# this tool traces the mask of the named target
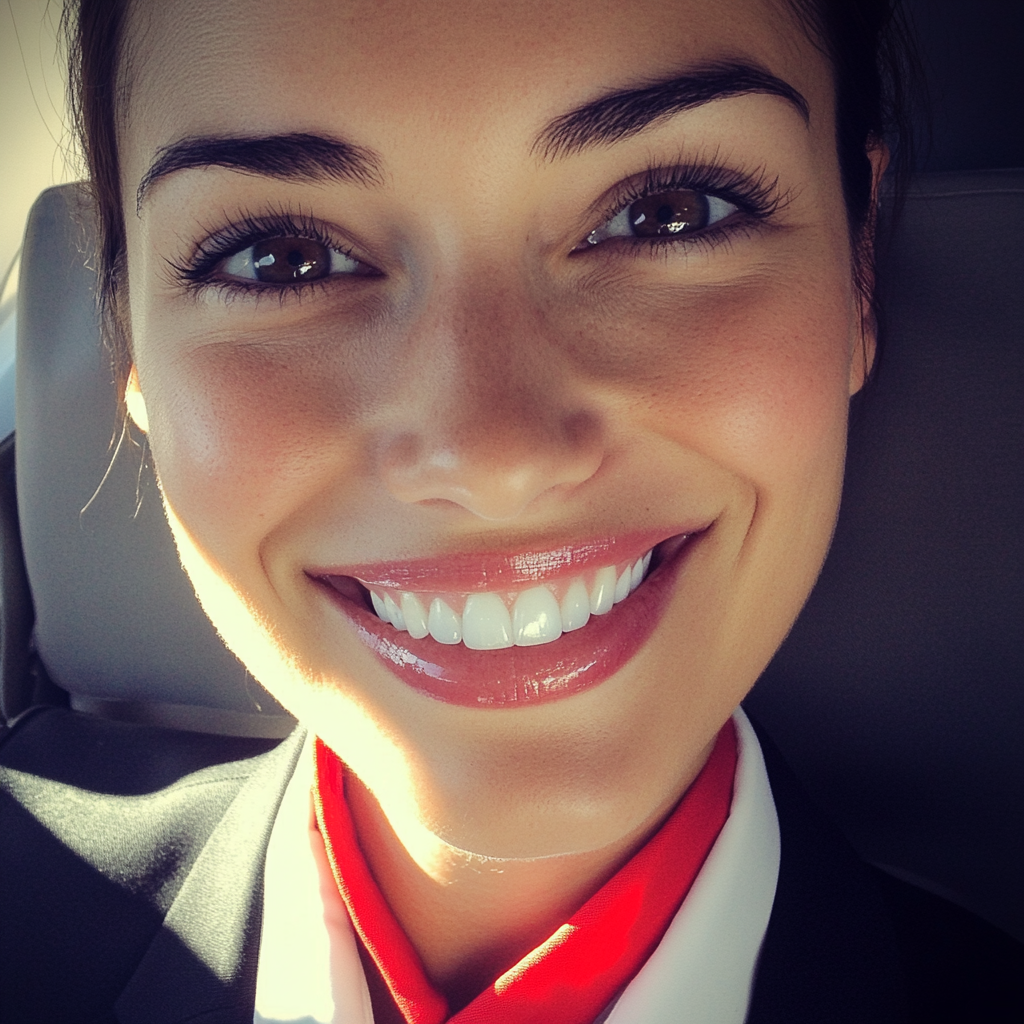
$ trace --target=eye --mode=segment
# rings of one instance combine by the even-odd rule
[[[613,237],[638,238],[673,238],[695,234],[728,218],[740,211],[736,205],[718,197],[694,190],[667,190],[640,197],[623,208],[607,221],[588,235],[586,241],[593,246]]]
[[[369,268],[345,253],[310,238],[298,237],[276,237],[262,240],[224,259],[217,268],[221,274],[243,280],[272,284],[292,284],[321,279],[333,274],[360,274],[369,272]]]

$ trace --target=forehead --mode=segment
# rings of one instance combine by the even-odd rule
[[[258,134],[309,130],[360,134],[360,141],[382,152],[413,137],[508,144],[529,138],[548,120],[613,88],[636,86],[711,61],[732,58],[757,62],[808,98],[813,115],[830,108],[829,73],[784,0],[441,0],[305,0],[301,3],[240,0],[164,0],[134,5],[129,26],[127,142],[140,156],[182,136],[227,133]]]

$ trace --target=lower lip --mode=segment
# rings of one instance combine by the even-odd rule
[[[682,564],[698,535],[666,542],[666,547],[679,547],[653,570],[636,591],[604,616],[592,616],[586,625],[547,644],[530,647],[513,647],[490,651],[471,650],[463,645],[443,645],[429,638],[416,639],[377,618],[370,610],[341,594],[325,581],[317,581],[355,626],[358,636],[399,680],[424,695],[451,705],[495,708],[531,706],[565,698],[597,686],[617,672],[640,650],[660,621]]]

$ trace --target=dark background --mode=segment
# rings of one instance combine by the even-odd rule
[[[932,112],[917,111],[918,171],[939,173],[918,175],[891,233],[884,230],[877,254],[882,345],[874,379],[853,401],[846,479],[836,534],[822,574],[795,626],[745,704],[778,744],[806,788],[867,859],[965,906],[1024,940],[1024,434],[1024,0],[904,0],[916,29]]]
[[[931,101],[931,147],[927,140],[926,119],[919,111],[918,168],[922,170],[964,170],[1013,167],[1024,168],[1024,0],[904,0],[918,39]]]

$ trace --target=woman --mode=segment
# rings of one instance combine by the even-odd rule
[[[121,4],[81,1],[79,100],[103,232],[104,292],[130,420],[147,435],[181,560],[209,617],[250,671],[310,729],[263,758],[232,765],[239,796],[211,798],[207,775],[182,777],[164,835],[123,856],[121,873],[162,892],[145,923],[125,910],[127,940],[83,978],[75,967],[58,974],[87,1019],[170,1020],[551,1021],[932,1019],[958,993],[972,1007],[1005,982],[997,964],[983,977],[943,963],[983,939],[993,964],[1014,954],[979,927],[868,874],[798,801],[782,769],[768,766],[738,705],[788,631],[822,564],[839,505],[849,397],[863,386],[875,354],[871,261],[877,191],[888,160],[876,51],[886,38],[887,4],[782,4],[764,0],[362,5]],[[8,1004],[27,1017],[40,982],[21,978]],[[906,936],[925,921],[952,931],[945,948]],[[121,850],[127,830],[107,829],[102,843]]]

